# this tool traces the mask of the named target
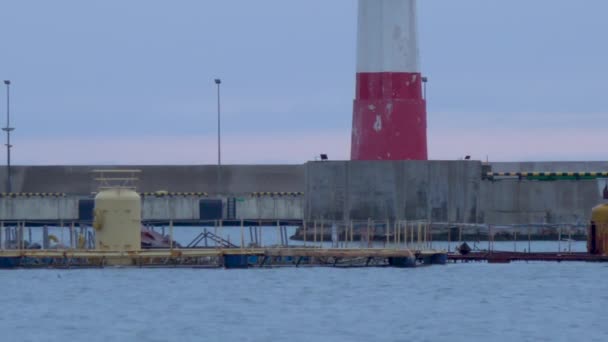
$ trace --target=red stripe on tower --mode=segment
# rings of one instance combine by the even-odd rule
[[[426,112],[426,102],[423,97],[417,37],[416,0],[359,0],[358,30],[356,96],[354,103],[351,160],[427,160]]]

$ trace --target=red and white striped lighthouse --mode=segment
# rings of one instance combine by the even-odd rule
[[[351,160],[427,160],[426,102],[423,96],[417,37],[416,0],[359,0],[358,26],[356,96],[354,103]]]

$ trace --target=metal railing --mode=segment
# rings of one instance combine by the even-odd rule
[[[162,247],[174,249],[209,248],[241,248],[301,247],[310,248],[377,249],[440,250],[454,251],[465,242],[475,250],[501,250],[529,252],[534,251],[569,252],[584,251],[588,227],[584,225],[560,224],[497,225],[442,222],[391,220],[371,220],[313,220],[309,221],[265,220],[203,220],[192,222],[187,226],[180,226],[171,221],[146,221],[142,227],[168,242]],[[0,221],[0,249],[95,249],[95,232],[90,221],[47,222],[35,221]]]

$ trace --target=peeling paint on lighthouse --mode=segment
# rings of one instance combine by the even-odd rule
[[[357,50],[357,81],[353,115],[353,135],[351,153],[351,160],[427,160],[426,105],[422,91],[422,78],[420,73],[417,29],[416,0],[359,0]],[[384,108],[386,112],[380,113]]]

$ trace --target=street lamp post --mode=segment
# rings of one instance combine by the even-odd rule
[[[6,105],[7,103],[6,112],[6,127],[1,129],[6,132],[7,138],[7,143],[5,144],[7,148],[7,167],[6,192],[12,192],[11,169],[11,150],[12,146],[10,142],[10,132],[14,130],[15,128],[10,127],[10,84],[11,84],[10,80],[4,80],[4,84],[6,85]]]
[[[216,193],[219,194],[221,187],[221,129],[221,121],[220,117],[221,111],[221,100],[220,95],[221,79],[218,78],[214,80],[217,87],[217,147],[218,151],[217,155],[218,159],[217,164],[217,180]]]

